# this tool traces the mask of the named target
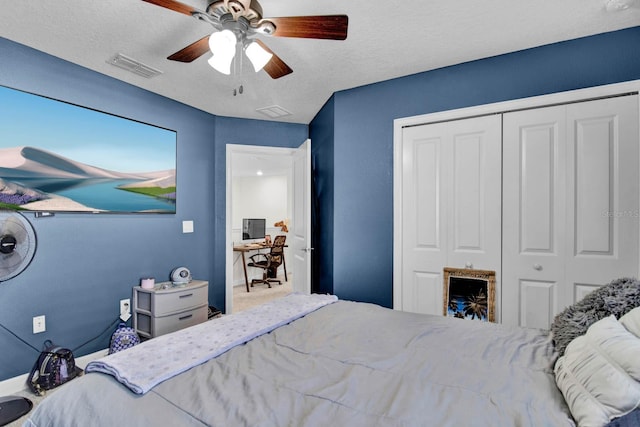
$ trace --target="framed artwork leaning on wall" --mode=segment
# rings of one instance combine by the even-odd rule
[[[445,267],[443,271],[443,316],[454,317],[463,319],[495,322],[495,271]]]

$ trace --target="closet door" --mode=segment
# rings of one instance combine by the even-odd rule
[[[503,168],[503,323],[538,328],[548,328],[557,313],[596,288],[616,278],[638,275],[638,168],[639,164],[637,95],[621,97],[504,114]]]
[[[402,236],[403,244],[401,310],[441,315],[443,310],[443,268],[447,266],[496,270],[498,277],[500,270],[500,237],[501,121],[500,116],[487,116],[478,118],[403,128]]]
[[[635,95],[567,105],[567,150],[568,154],[567,173],[567,237],[565,295],[562,308],[580,299],[589,292],[617,278],[638,275],[639,203],[638,99]]]
[[[565,106],[530,110],[504,114],[503,121],[503,235],[502,323],[530,327],[547,327],[552,319],[560,304],[564,274],[566,173]]]

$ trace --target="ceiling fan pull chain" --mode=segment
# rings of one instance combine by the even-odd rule
[[[234,88],[233,93],[234,96],[241,95],[243,94],[243,86],[241,82],[243,66],[242,43],[238,42],[236,46],[236,54],[234,64],[234,76],[236,80],[239,84],[237,88]]]
[[[243,58],[241,46],[241,43],[238,43],[236,47],[237,49],[236,58],[238,58],[239,67],[239,70],[235,70],[238,72],[236,74],[237,76],[242,74]]]

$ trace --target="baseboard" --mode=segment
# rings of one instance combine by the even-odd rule
[[[0,396],[4,396],[14,394],[25,390],[28,388],[26,382],[30,374],[28,373],[5,380],[0,382]],[[81,368],[84,369],[89,362],[103,357],[108,354],[108,349],[104,349],[75,359],[76,365]]]

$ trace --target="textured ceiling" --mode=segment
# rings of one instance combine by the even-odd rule
[[[455,0],[392,2],[380,0],[340,1],[260,0],[265,17],[340,14],[349,15],[348,38],[343,41],[277,38],[261,37],[295,72],[274,81],[263,71],[255,74],[246,60],[241,71],[229,77],[218,73],[207,64],[208,54],[189,64],[167,61],[166,57],[211,32],[212,26],[191,17],[138,0],[89,1],[85,0],[16,0],[3,2],[0,12],[0,36],[20,43],[216,115],[245,118],[269,119],[256,109],[277,105],[293,114],[276,120],[295,123],[309,123],[334,92],[459,63],[556,42],[640,25],[640,0],[628,0],[632,6],[623,11],[607,12],[604,0]],[[119,52],[162,71],[161,75],[148,80],[105,62]],[[207,6],[206,0],[183,0],[188,4],[202,10]],[[241,85],[244,93],[234,96],[233,91]]]

